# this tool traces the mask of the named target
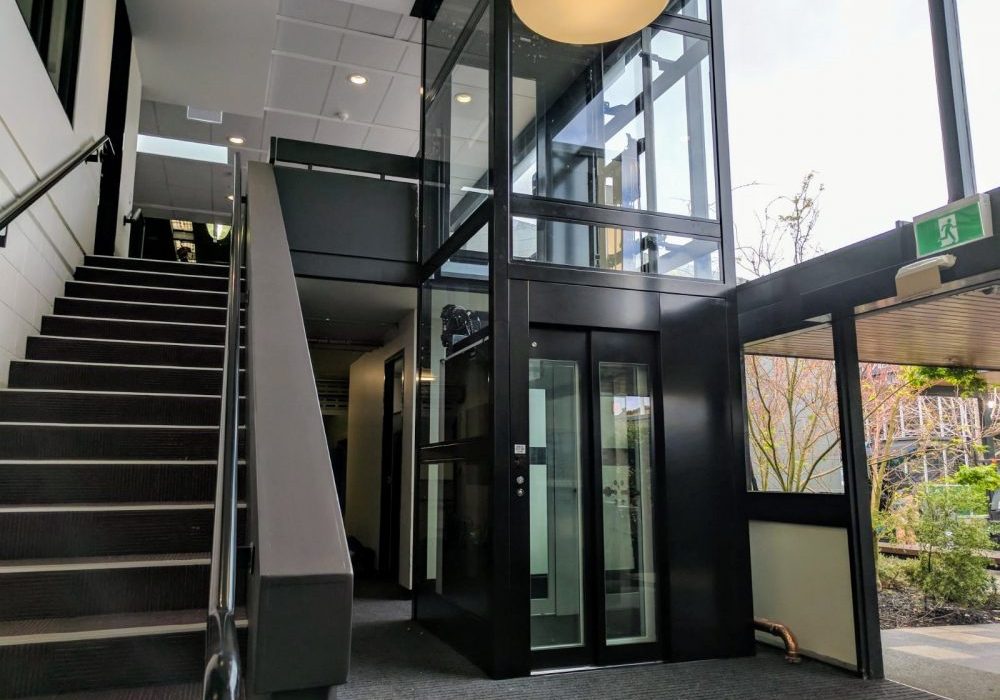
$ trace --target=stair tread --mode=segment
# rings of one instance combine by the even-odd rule
[[[34,695],[21,700],[203,700],[203,683],[194,683],[159,685],[154,685],[135,687],[103,689],[98,691],[86,691],[63,693],[52,695]]]
[[[198,566],[210,563],[210,552],[198,553],[109,555],[99,556],[0,560],[0,575],[30,572],[74,570],[151,567],[173,565],[183,565]]]
[[[69,618],[39,618],[27,620],[0,621],[0,646],[76,640],[184,632],[199,632],[204,630],[206,625],[206,609],[188,610],[176,610],[82,616]],[[246,626],[246,608],[237,608],[237,627]]]
[[[43,336],[32,336],[40,339],[70,341],[84,343],[103,343],[107,344],[126,343],[132,345],[161,346],[216,348],[224,347],[224,344],[196,343],[167,341],[106,338],[97,338],[73,336],[47,335]],[[165,322],[134,321],[145,323],[169,323]],[[93,318],[92,320],[110,320]],[[91,318],[89,317],[74,317],[78,318]],[[183,324],[187,325],[199,325],[197,324]],[[127,320],[125,319],[113,319],[117,320]],[[60,318],[69,318],[64,316]]]

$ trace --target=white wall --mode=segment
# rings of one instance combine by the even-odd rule
[[[400,323],[400,333],[381,348],[365,354],[351,365],[348,414],[347,485],[345,523],[348,534],[355,536],[366,546],[378,552],[379,539],[382,454],[383,400],[386,360],[404,350],[403,450],[401,495],[399,584],[407,588],[412,588],[414,476],[415,389],[417,376],[416,363],[416,331],[415,312],[409,312]]]
[[[104,134],[115,7],[115,0],[87,0],[84,6],[81,45],[74,118],[71,124],[58,98],[16,4],[11,0],[0,1],[0,64],[4,78],[0,98],[0,203],[7,204],[84,145]],[[63,283],[93,247],[99,189],[100,165],[90,163],[77,169],[9,227],[6,248],[0,250],[0,386],[6,386],[10,360],[24,355],[26,337],[37,332],[42,314],[50,313],[55,297],[62,293]]]
[[[128,253],[131,226],[124,224],[123,220],[132,210],[135,179],[137,140],[142,89],[142,81],[134,43],[131,50],[131,58],[125,124],[122,147],[121,181],[120,185],[118,217],[117,216],[118,230],[115,241],[115,255],[125,257]]]
[[[754,615],[787,625],[795,635],[804,654],[853,669],[857,667],[848,540],[846,529],[818,526],[758,521],[750,521],[750,534]],[[758,632],[757,638],[767,643],[781,644],[776,637]]]

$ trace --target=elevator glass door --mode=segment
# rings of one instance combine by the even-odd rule
[[[656,658],[658,647],[657,575],[654,545],[654,507],[656,450],[655,389],[655,343],[645,335],[532,328],[528,380],[529,436],[530,628],[534,667],[545,668],[616,663]]]

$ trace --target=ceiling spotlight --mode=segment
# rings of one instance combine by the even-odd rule
[[[472,99],[473,99],[471,95],[467,93],[460,93],[455,96],[455,101],[461,104],[466,104],[471,103]]]
[[[236,145],[242,145],[245,143],[245,139],[240,136],[230,136],[228,140],[231,144]]]
[[[546,38],[559,42],[573,44],[597,44],[609,42],[634,34],[647,26],[663,12],[667,4],[666,0],[617,0],[613,2],[594,0],[583,2],[576,0],[512,0],[513,10],[527,27]]]
[[[368,82],[368,78],[366,76],[359,74],[352,74],[348,78],[350,82],[356,85],[364,85]]]
[[[229,194],[228,196],[227,194],[227,199],[230,201],[234,201],[234,196],[233,194]]]

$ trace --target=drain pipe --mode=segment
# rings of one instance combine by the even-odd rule
[[[762,618],[754,618],[754,627],[758,630],[781,638],[785,647],[785,660],[789,663],[796,664],[801,663],[802,659],[796,638],[789,628],[785,625]]]

